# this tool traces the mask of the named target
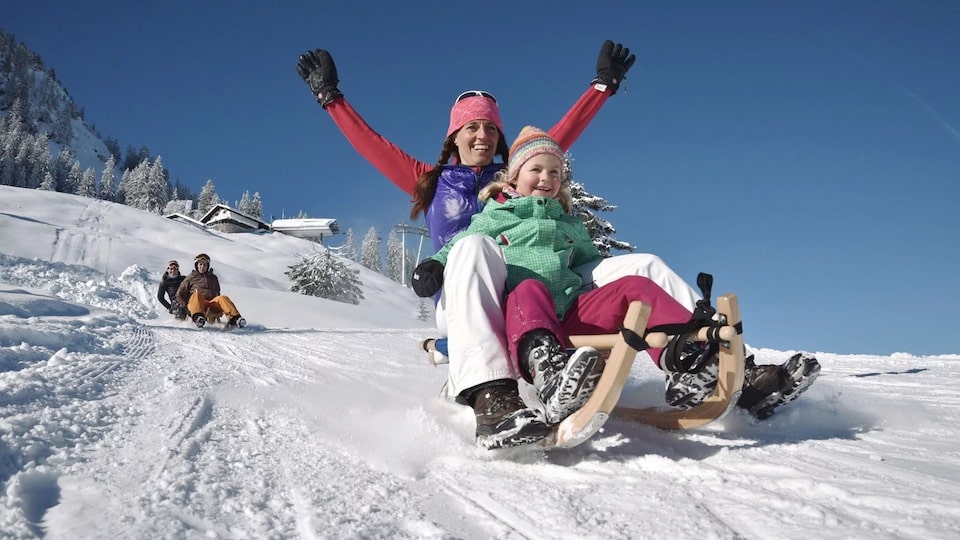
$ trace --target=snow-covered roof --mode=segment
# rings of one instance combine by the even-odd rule
[[[223,204],[216,204],[206,212],[200,220],[204,225],[208,226],[220,221],[228,221],[238,223],[249,227],[253,229],[269,229],[270,227],[266,222]]]
[[[271,229],[275,231],[303,238],[311,238],[325,236],[331,236],[339,233],[339,225],[336,219],[326,218],[303,218],[299,219],[284,219],[274,220],[271,224]]]

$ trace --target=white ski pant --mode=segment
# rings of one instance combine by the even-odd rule
[[[464,390],[485,382],[504,378],[519,379],[519,373],[509,360],[502,301],[507,274],[506,263],[500,248],[492,238],[477,234],[459,239],[450,250],[444,272],[444,281],[440,299],[436,307],[437,326],[442,334],[448,337],[449,372],[446,393],[447,397],[456,397]]]
[[[454,398],[464,390],[488,381],[507,378],[520,379],[519,367],[509,360],[502,303],[507,272],[505,259],[499,245],[491,238],[484,235],[472,235],[459,239],[450,252],[445,267],[442,293],[436,308],[437,325],[442,335],[448,336],[449,374],[445,394]],[[699,295],[658,257],[650,254],[627,254],[604,259],[573,268],[583,278],[584,290],[594,289],[627,275],[637,275],[649,278],[690,311],[694,311]]]
[[[635,275],[646,277],[656,284],[687,309],[693,312],[696,306],[696,302],[701,299],[700,295],[692,288],[661,259],[656,255],[642,253],[620,255],[589,263],[573,268],[581,277],[583,281],[582,289],[587,290],[598,288],[625,276]]]

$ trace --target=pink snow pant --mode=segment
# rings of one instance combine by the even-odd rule
[[[537,329],[550,330],[563,344],[568,345],[567,335],[592,335],[616,333],[621,326],[630,302],[639,300],[651,306],[651,314],[646,326],[650,327],[662,324],[681,323],[689,321],[692,313],[648,278],[640,276],[626,276],[584,293],[577,297],[565,313],[562,321],[558,319],[554,301],[545,284],[537,279],[523,280],[507,297],[504,304],[505,321],[510,357],[519,364],[517,347],[524,334]],[[649,355],[659,367],[661,349],[647,349]]]

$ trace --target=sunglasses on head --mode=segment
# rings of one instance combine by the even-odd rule
[[[471,97],[480,97],[487,98],[497,104],[497,99],[490,93],[485,91],[477,90],[470,90],[462,93],[457,97],[455,103],[458,103],[464,99]]]

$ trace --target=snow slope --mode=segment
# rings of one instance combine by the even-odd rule
[[[0,187],[0,516],[0,538],[809,538],[957,538],[960,534],[959,355],[875,357],[817,353],[824,367],[818,383],[802,398],[762,423],[736,413],[705,430],[675,433],[613,420],[591,441],[572,450],[487,452],[472,445],[472,412],[436,398],[447,372],[430,366],[414,346],[433,326],[415,319],[417,300],[410,291],[362,269],[366,298],[358,307],[289,293],[283,270],[317,245],[281,235],[227,235],[203,231],[130,208],[61,194]],[[251,325],[240,331],[199,330],[171,319],[155,300],[157,280],[168,259],[177,258],[185,267],[200,250],[212,255],[214,271]],[[658,404],[663,389],[658,371],[639,359],[625,401]],[[792,351],[759,350],[759,361],[783,361]]]

